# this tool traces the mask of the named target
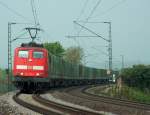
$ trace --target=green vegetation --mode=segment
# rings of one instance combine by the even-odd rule
[[[83,51],[83,49],[79,47],[69,47],[69,48],[65,50],[62,45],[58,42],[52,43],[47,43],[49,42],[45,43],[44,44],[44,48],[45,48],[52,54],[58,57],[62,57],[64,60],[68,62],[77,64],[81,64],[82,59],[84,54]]]
[[[5,80],[6,78],[6,71],[2,69],[0,69],[0,80]]]
[[[68,62],[72,63],[81,64],[82,59],[84,55],[83,49],[79,47],[72,47],[68,48],[65,52],[65,55],[63,56],[64,60],[66,60]]]
[[[59,42],[51,43],[47,43],[49,42],[45,43],[44,44],[44,48],[45,48],[52,54],[59,57],[62,57],[65,51],[61,44]]]
[[[10,82],[8,86],[8,78],[5,70],[1,69],[0,70],[0,94],[2,94],[8,92],[8,87],[10,92],[11,91],[15,89],[14,85],[11,83]]]
[[[120,98],[127,99],[129,100],[141,102],[148,103],[150,104],[150,66],[142,65],[134,65],[134,66],[130,68],[126,68],[122,70],[120,76],[122,78],[117,80],[117,85],[115,85],[111,88],[108,90],[107,94],[110,96]]]
[[[126,86],[127,85],[122,86],[122,87],[120,90],[116,85],[114,86],[108,90],[107,95],[118,98],[127,99],[129,100],[141,102],[148,103],[150,104],[150,91],[149,93],[145,93],[138,89],[139,88],[134,88]]]
[[[120,76],[122,77],[123,83],[130,87],[134,87],[140,89],[140,90],[145,92],[146,93],[150,91],[150,66],[142,65],[135,65],[131,68],[129,68],[123,69]]]

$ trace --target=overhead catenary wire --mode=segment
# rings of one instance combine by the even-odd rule
[[[16,38],[19,38],[27,34],[28,32],[26,30],[25,32],[17,36]]]
[[[94,13],[99,5],[102,1],[103,0],[98,0],[98,1],[92,10],[90,14],[87,18],[86,20],[90,20],[89,19]]]
[[[97,51],[102,53],[103,55],[108,56],[110,56],[108,54],[100,49],[98,49],[94,47],[91,48],[94,49]]]
[[[80,24],[75,21],[74,22],[74,23],[80,26],[86,30],[100,38],[101,38],[106,41],[109,42],[111,42],[109,40],[103,37],[95,32],[84,26]]]
[[[23,30],[25,29],[20,30],[22,31],[17,32],[17,34],[12,36],[13,39],[22,37],[24,35],[28,32]]]
[[[11,8],[6,4],[4,2],[0,1],[0,5],[4,7],[17,16],[29,22],[33,22],[31,20],[19,13]]]
[[[35,4],[34,0],[31,0],[31,4],[33,16],[34,18],[35,26],[38,26],[39,24],[39,23],[36,10]]]
[[[90,0],[86,0],[82,9],[77,19],[75,20],[79,20],[82,15],[83,14],[84,14],[86,7],[89,1]]]
[[[111,7],[106,10],[103,12],[95,16],[91,17],[90,18],[90,19],[93,18],[104,15],[108,13],[115,8],[118,7],[118,6],[128,0],[122,0],[118,2]]]
[[[87,22],[94,13],[99,5],[102,1],[103,0],[98,0],[98,1],[94,7],[93,8],[89,15],[86,19],[84,24],[83,25],[87,24],[86,23],[86,20]],[[81,28],[78,32],[77,35],[79,35],[83,28],[82,26]]]
[[[79,20],[82,15],[83,15],[88,4],[89,0],[85,0],[83,7],[79,15],[76,20],[77,22]],[[96,4],[92,10],[90,14],[86,19],[87,21],[89,17],[91,17],[94,12],[102,0],[98,0],[98,2],[96,2]],[[78,32],[77,33],[77,37],[79,35],[82,30],[82,26]],[[81,45],[78,43],[80,42],[76,40],[76,37],[73,38],[75,42],[79,45]]]
[[[90,0],[85,0],[83,7],[81,10],[80,14],[79,15],[76,19],[77,20],[79,20],[84,13],[89,1]],[[80,44],[78,40],[77,40],[75,36],[73,39],[75,43],[79,46],[80,46]],[[74,29],[76,29],[75,26],[77,24],[74,24]],[[67,37],[69,38],[68,35]]]
[[[89,15],[86,19],[87,22],[89,19],[93,14],[101,2],[103,0],[98,0],[98,2],[96,2],[96,4],[92,10]],[[87,7],[89,0],[86,0],[82,9],[79,16],[76,20],[77,22],[80,18],[81,16],[85,11],[86,6]],[[83,28],[81,27],[79,31],[78,30],[77,35],[78,37]],[[75,37],[74,39],[76,43],[77,41],[78,46],[79,44],[79,43],[76,39]],[[84,24],[85,26],[85,23]]]

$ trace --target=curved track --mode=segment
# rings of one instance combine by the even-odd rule
[[[46,99],[41,97],[40,95],[36,94],[35,94],[32,96],[35,101],[49,108],[51,108],[56,111],[52,111],[48,109],[46,109],[42,107],[37,106],[27,102],[19,98],[19,97],[21,94],[22,93],[17,93],[14,97],[13,95],[13,99],[19,104],[36,112],[46,115],[65,115],[63,114],[72,115],[100,115],[100,113],[93,111],[86,110],[79,108],[71,107],[67,105],[62,105],[64,104],[57,103],[53,101],[47,100]]]
[[[139,109],[146,110],[150,111],[150,104],[140,103],[132,101],[120,99],[110,97],[106,96],[100,96],[92,94],[87,92],[86,89],[90,88],[88,87],[84,87],[80,88],[76,88],[73,90],[67,89],[69,90],[64,91],[73,96],[75,96],[81,98],[88,99],[86,100],[91,100],[97,102],[101,102],[108,103],[121,106],[125,106],[134,108]]]
[[[97,112],[86,110],[83,109],[70,106],[61,104],[50,100],[48,100],[44,98],[39,95],[35,95],[33,96],[34,100],[35,100],[39,102],[44,105],[52,108],[63,112],[64,113],[66,113],[72,115],[101,115]]]
[[[53,112],[48,110],[44,108],[42,108],[27,102],[19,98],[19,96],[22,94],[20,92],[18,93],[17,94],[13,96],[14,101],[26,108],[27,108],[41,114],[48,115],[61,115],[59,113]]]
[[[106,96],[102,96],[90,93],[86,91],[86,88],[82,90],[83,94],[87,95],[93,100],[98,101],[102,101],[106,103],[111,103],[116,105],[125,106],[132,107],[137,109],[141,109],[150,111],[150,104],[136,102],[134,101],[127,100],[116,98]]]
[[[31,103],[27,103],[26,101],[21,100],[21,98],[19,98],[20,93],[19,93],[13,97],[16,102],[24,106],[25,107],[42,114],[47,115],[60,115],[64,114],[75,115],[100,115],[100,112],[98,113],[97,111],[104,111],[111,112],[124,115],[128,114],[128,111],[132,111],[132,109],[136,109],[136,112],[143,111],[147,111],[140,115],[149,115],[150,113],[150,105],[148,104],[134,102],[125,100],[117,99],[109,97],[101,96],[94,95],[87,92],[86,91],[87,87],[88,88],[90,87],[77,86],[79,87],[74,87],[59,89],[52,90],[51,93],[54,96],[56,96],[56,98],[65,99],[65,101],[70,100],[69,102],[77,104],[88,107],[95,110],[95,111],[91,111],[84,109],[75,108],[71,106],[71,107],[68,105],[60,104],[60,103],[48,100],[42,97],[38,94],[35,94],[32,96],[33,100],[34,100],[40,104],[46,106],[47,108],[46,108],[42,108],[38,106],[32,105]],[[46,109],[48,108],[53,108],[51,109],[56,111],[52,111],[48,109]],[[106,103],[105,107],[104,105],[103,107],[102,103]],[[109,104],[114,108],[110,108]],[[122,107],[124,107],[127,109],[122,109]],[[112,109],[116,108],[115,109],[115,110]],[[132,114],[133,113],[129,114],[132,115]],[[118,105],[118,109],[117,107]],[[129,110],[130,108],[131,110]],[[102,113],[104,112],[101,112]]]
[[[78,87],[72,87],[65,89],[64,89],[51,93],[53,96],[59,99],[61,99],[71,103],[77,104],[83,106],[85,106],[94,110],[103,112],[104,114],[106,113],[110,114],[115,113],[113,114],[130,115],[139,115],[137,114],[144,115],[150,115],[150,105],[141,103],[132,102],[130,101],[117,99],[109,97],[101,96],[94,95],[86,92],[86,89],[91,87],[85,87],[82,86]],[[102,85],[102,90],[104,90],[103,86]]]

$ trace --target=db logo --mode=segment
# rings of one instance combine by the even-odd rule
[[[28,69],[32,69],[32,66],[28,66]]]

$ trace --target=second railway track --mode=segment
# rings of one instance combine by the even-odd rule
[[[98,95],[87,92],[86,89],[84,89],[80,92],[83,92],[83,94],[88,95],[91,99],[92,97],[92,100],[98,101],[102,101],[108,103],[117,104],[115,105],[125,106],[132,107],[137,109],[141,109],[145,110],[150,111],[150,104],[142,103],[137,102],[123,99],[115,98],[107,96]]]
[[[32,110],[41,114],[48,115],[65,115],[63,114],[68,115],[101,115],[100,112],[93,111],[80,108],[70,106],[61,104],[59,103],[57,103],[53,101],[51,101],[41,97],[39,94],[35,94],[32,96],[33,100],[37,102],[41,105],[44,105],[42,106],[37,105],[27,102],[25,101],[27,100],[24,100],[19,97],[21,94],[22,93],[17,93],[13,98],[17,103],[23,106]],[[43,107],[44,106],[46,107]]]
[[[55,97],[60,98],[63,100],[73,103],[77,104],[81,104],[82,106],[86,106],[92,109],[99,111],[109,112],[123,115],[138,115],[139,112],[140,114],[141,115],[149,115],[150,113],[150,105],[148,104],[133,102],[131,101],[118,99],[104,96],[93,95],[93,94],[88,93],[85,91],[86,87],[73,87],[75,88],[70,88],[58,91],[60,92],[54,92],[53,96],[57,96]],[[65,98],[68,97],[68,99]]]
[[[101,96],[94,94],[92,94],[86,91],[86,89],[90,88],[88,87],[85,87],[81,88],[76,88],[75,90],[71,90],[69,89],[64,92],[66,92],[71,95],[73,96],[77,96],[77,97],[85,99],[90,100],[97,102],[101,102],[99,101],[106,103],[108,103],[116,105],[125,106],[134,108],[139,109],[150,111],[150,104],[142,103],[140,103],[132,101],[120,99],[106,96]]]

